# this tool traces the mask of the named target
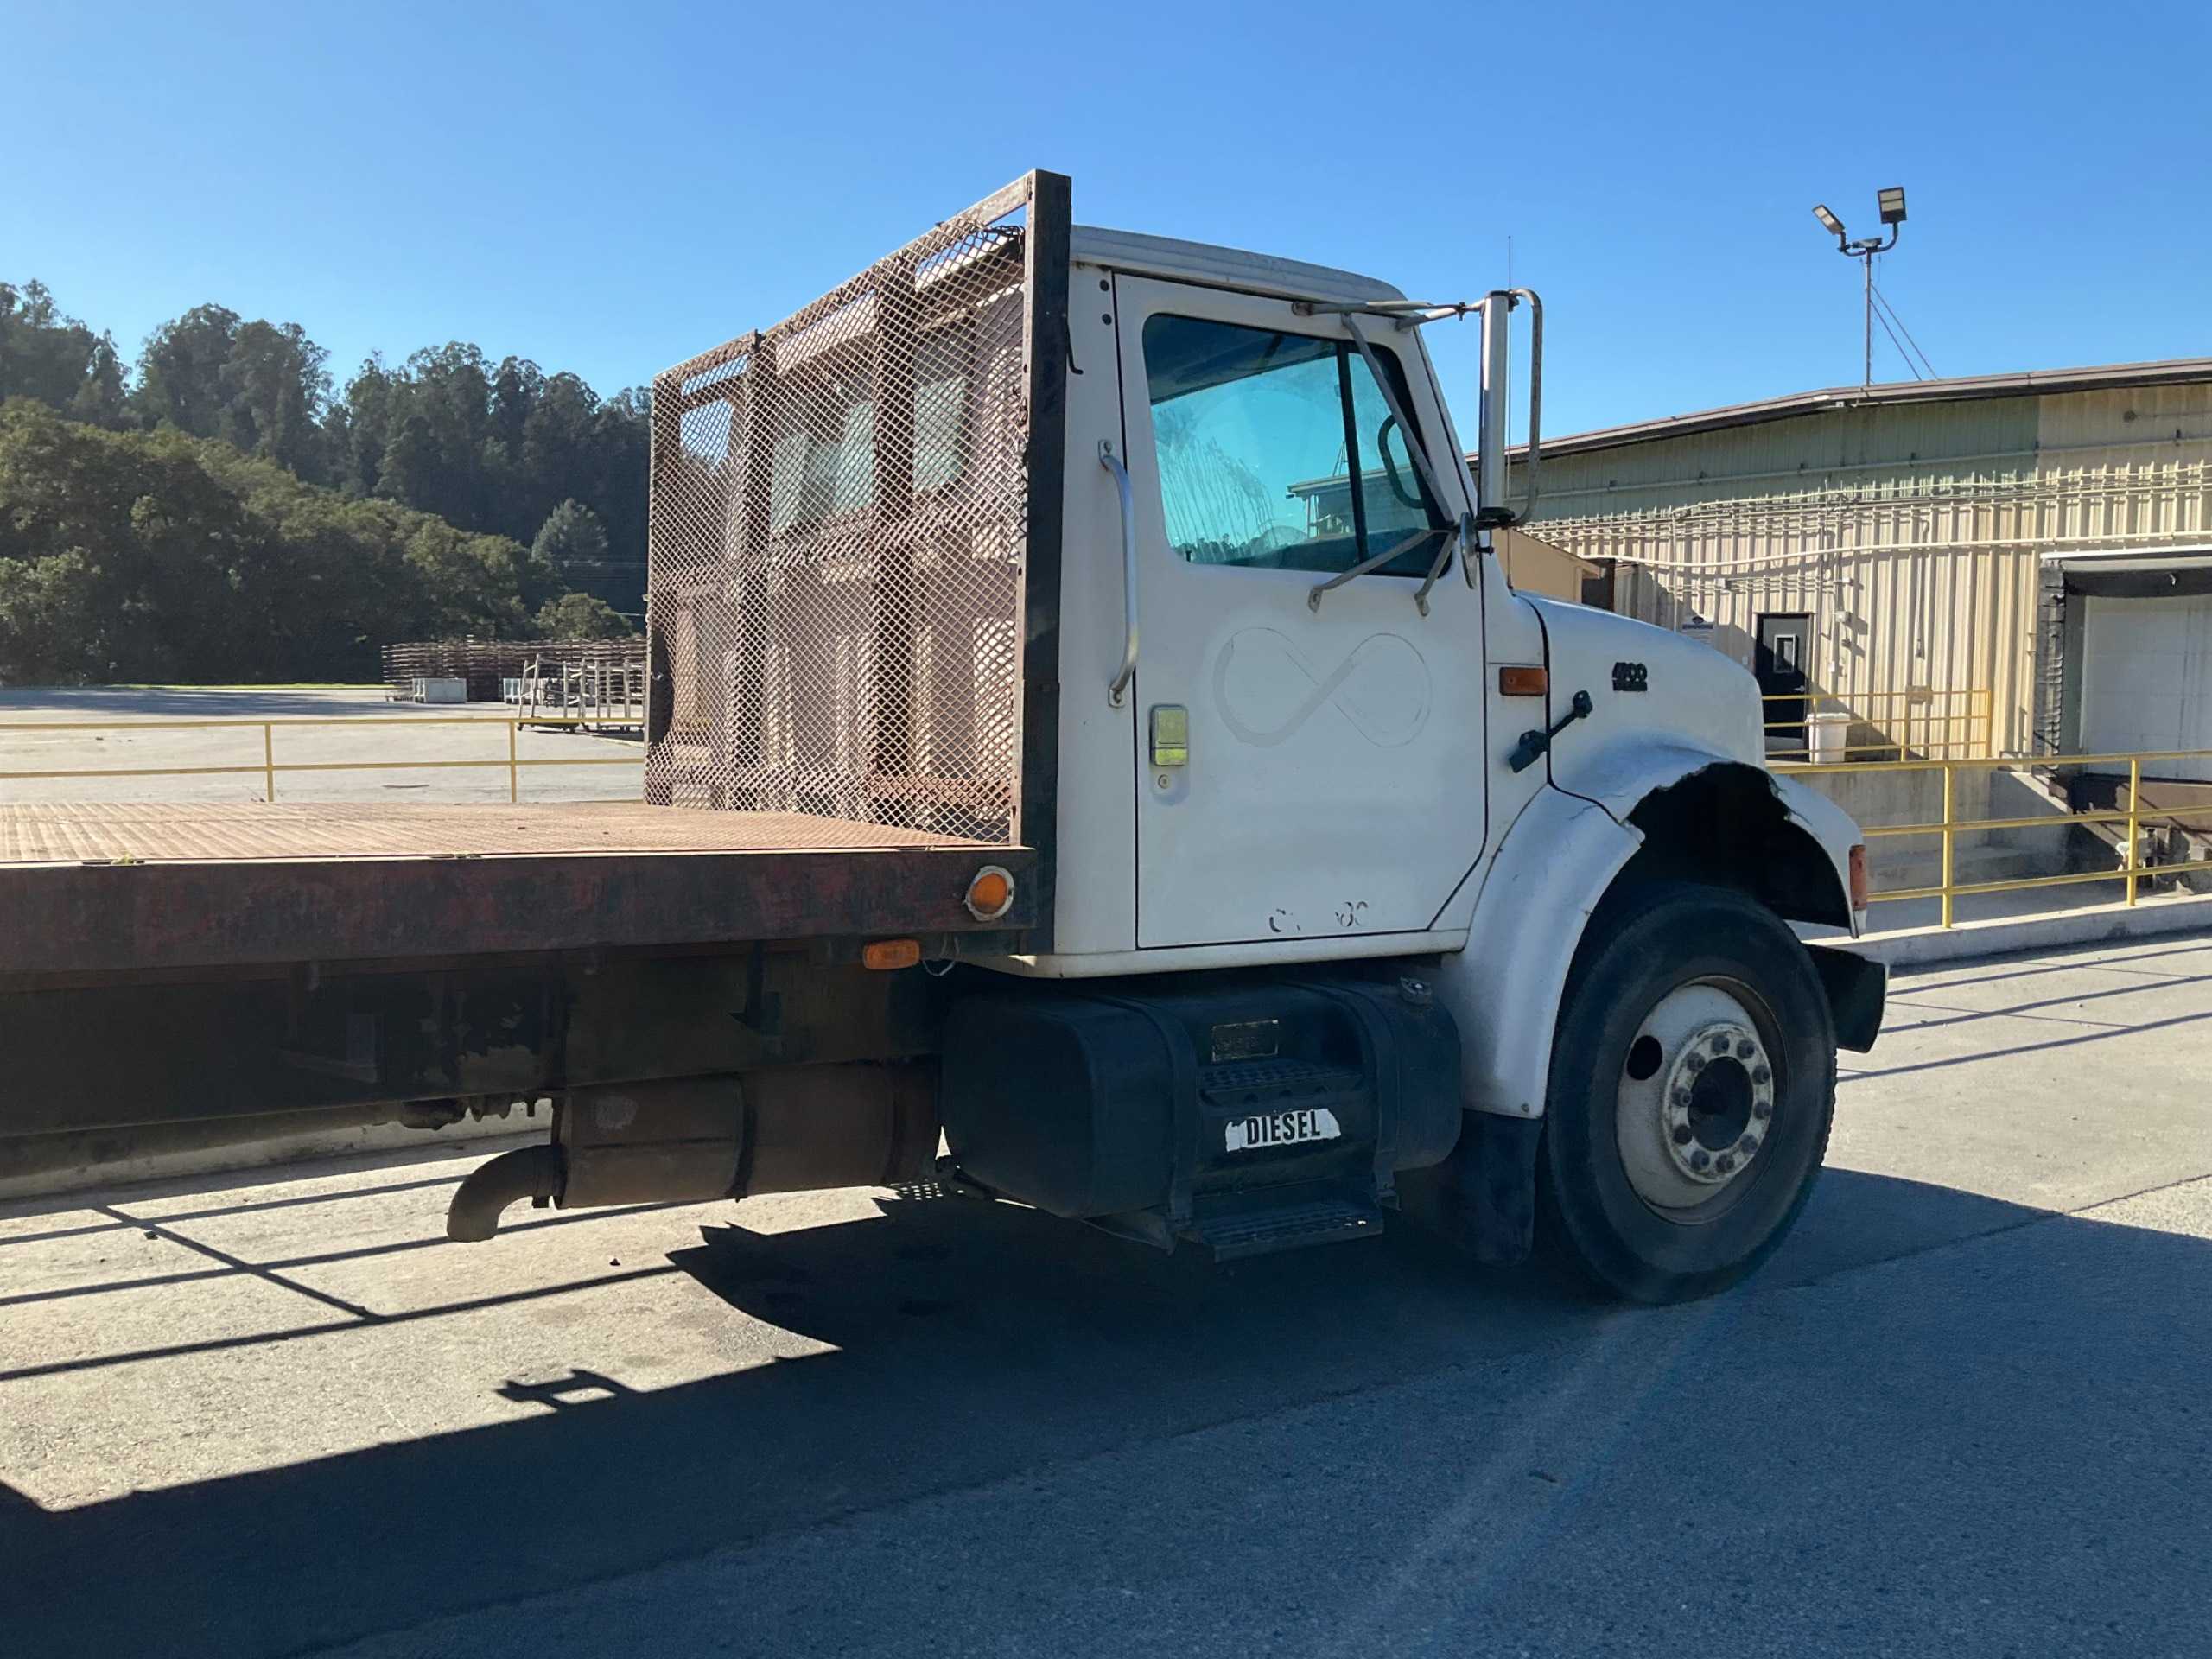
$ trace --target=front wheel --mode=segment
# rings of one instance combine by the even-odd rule
[[[1615,1294],[1649,1303],[1679,1301],[1717,1292],[1747,1274],[1777,1247],[1801,1211],[1820,1169],[1834,1117],[1835,1045],[1830,1007],[1806,949],[1773,912],[1732,889],[1668,883],[1630,888],[1602,906],[1577,957],[1556,1027],[1540,1167],[1539,1245]]]

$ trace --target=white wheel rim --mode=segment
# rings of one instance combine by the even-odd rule
[[[1684,1211],[1707,1203],[1749,1174],[1774,1125],[1776,1067],[1758,1022],[1742,996],[1719,982],[1700,982],[1676,987],[1646,1014],[1623,1058],[1618,1087],[1616,1123],[1619,1152],[1630,1185],[1645,1203],[1661,1211]]]

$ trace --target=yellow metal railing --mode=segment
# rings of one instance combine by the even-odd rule
[[[1809,761],[1812,752],[1808,718],[1822,714],[1847,714],[1854,723],[1889,734],[1877,742],[1844,745],[1843,755],[1875,754],[1904,760],[1916,753],[1929,758],[1966,758],[1988,755],[1993,747],[1993,696],[1989,689],[1877,690],[1845,694],[1808,688],[1805,692],[1762,695],[1770,761]],[[1803,741],[1787,748],[1772,747],[1774,733],[1803,730]],[[1802,704],[1802,713],[1775,718],[1777,704]]]
[[[2142,828],[2212,814],[2212,799],[2195,805],[2143,807],[2141,794],[2145,764],[2183,761],[2212,762],[2212,748],[2111,754],[2063,754],[2028,760],[1987,757],[1787,765],[1780,768],[1793,777],[1923,771],[1942,772],[1942,817],[1936,822],[1861,827],[1867,839],[1941,836],[1941,880],[1938,884],[1870,893],[1870,904],[1940,898],[1942,927],[1953,926],[1957,897],[2111,880],[2123,882],[2126,905],[2135,906],[2143,880],[2212,868],[2212,857],[2151,866],[2142,862]],[[1962,833],[2035,829],[2095,823],[2126,824],[2125,839],[2117,868],[1960,884],[1955,880],[1956,836]],[[2086,768],[2116,772],[2121,766],[2126,769],[2126,806],[2100,810],[2071,810],[2033,816],[1959,820],[1955,810],[1956,776],[1962,772],[2004,770],[2029,772]]]
[[[503,769],[508,773],[510,803],[519,802],[521,775],[524,768],[639,766],[643,755],[524,757],[518,753],[522,726],[582,726],[594,723],[592,717],[533,714],[530,716],[412,715],[312,716],[180,720],[0,721],[0,733],[131,732],[157,734],[194,730],[259,728],[262,737],[260,760],[248,764],[122,767],[117,766],[0,770],[0,781],[242,775],[261,775],[265,801],[276,801],[279,773]],[[463,727],[476,730],[505,728],[506,753],[503,758],[469,759],[279,761],[275,737],[278,729],[353,728],[368,726]]]

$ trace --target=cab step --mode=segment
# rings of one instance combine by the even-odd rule
[[[1226,1261],[1381,1234],[1384,1217],[1377,1207],[1343,1198],[1319,1198],[1283,1205],[1196,1218],[1182,1236],[1208,1249],[1215,1261]]]

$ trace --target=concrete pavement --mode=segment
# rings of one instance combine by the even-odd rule
[[[488,1248],[442,1243],[437,1224],[450,1185],[483,1149],[0,1207],[0,1603],[13,1649],[33,1655],[1075,1653],[2201,1654],[2212,1618],[2212,941],[2158,938],[1901,976],[1881,1046],[1847,1060],[1829,1173],[1796,1237],[1751,1285],[1718,1301],[1656,1313],[1587,1304],[1530,1277],[1481,1277],[1411,1236],[1213,1268],[1189,1254],[1166,1258],[1010,1207],[846,1193],[532,1219]]]
[[[256,726],[201,726],[195,721],[310,721],[324,724],[280,725],[270,737],[279,798],[289,801],[505,802],[509,789],[505,721],[514,711],[505,704],[418,705],[388,702],[381,688],[0,688],[0,801],[175,800],[239,801],[264,799],[264,733]],[[642,788],[642,746],[638,741],[574,730],[532,728],[518,734],[519,785],[524,800],[639,799]],[[35,772],[176,768],[242,768],[196,774],[27,779],[8,773]],[[287,765],[374,767],[369,770],[285,772]],[[469,766],[413,765],[425,761],[479,763]],[[129,722],[129,730],[92,728],[112,721]]]

